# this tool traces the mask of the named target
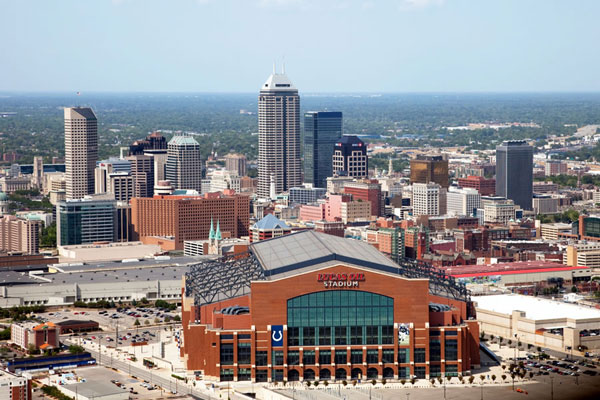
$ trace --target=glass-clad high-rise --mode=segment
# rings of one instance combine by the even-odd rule
[[[496,195],[504,197],[513,201],[524,210],[532,210],[533,186],[533,148],[524,141],[506,141],[496,148]]]
[[[315,187],[326,187],[326,178],[333,175],[332,164],[332,157],[335,143],[342,135],[342,112],[317,112],[313,111],[305,113],[304,118],[304,183],[310,183]]]

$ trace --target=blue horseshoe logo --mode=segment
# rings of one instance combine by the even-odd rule
[[[271,342],[273,347],[279,347],[283,346],[283,325],[275,325],[273,326],[272,327]]]

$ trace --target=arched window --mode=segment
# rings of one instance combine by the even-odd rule
[[[393,298],[365,291],[349,290],[328,290],[304,295],[289,299],[287,305],[288,345],[292,346],[313,345],[353,345],[376,344],[393,344]]]

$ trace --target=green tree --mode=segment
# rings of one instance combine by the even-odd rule
[[[84,352],[85,350],[82,346],[78,345],[70,345],[68,349],[68,351],[72,354],[80,354]]]
[[[138,319],[136,319],[134,323],[135,326],[140,326],[141,325]]]
[[[51,225],[42,229],[40,240],[40,247],[51,248],[55,248],[57,243],[57,230],[56,223],[52,223]]]
[[[9,328],[7,328],[0,331],[0,340],[10,340],[11,336],[11,329]]]

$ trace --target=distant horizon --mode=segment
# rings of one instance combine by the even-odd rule
[[[600,90],[581,91],[555,91],[551,90],[545,91],[529,91],[525,90],[521,91],[426,91],[363,91],[315,92],[311,91],[303,92],[300,88],[298,93],[311,96],[332,95],[336,96],[343,95],[425,95],[429,94],[436,95],[471,94],[538,94],[542,95],[547,94],[600,94]],[[257,89],[256,92],[246,91],[163,91],[98,91],[98,90],[82,92],[81,96],[69,91],[54,90],[44,91],[14,90],[0,91],[0,98],[10,95],[30,95],[34,94],[45,95],[69,95],[83,97],[89,94],[94,95],[103,94],[115,94],[119,95],[126,94],[142,94],[157,95],[161,94],[174,95],[257,95],[261,89]]]

